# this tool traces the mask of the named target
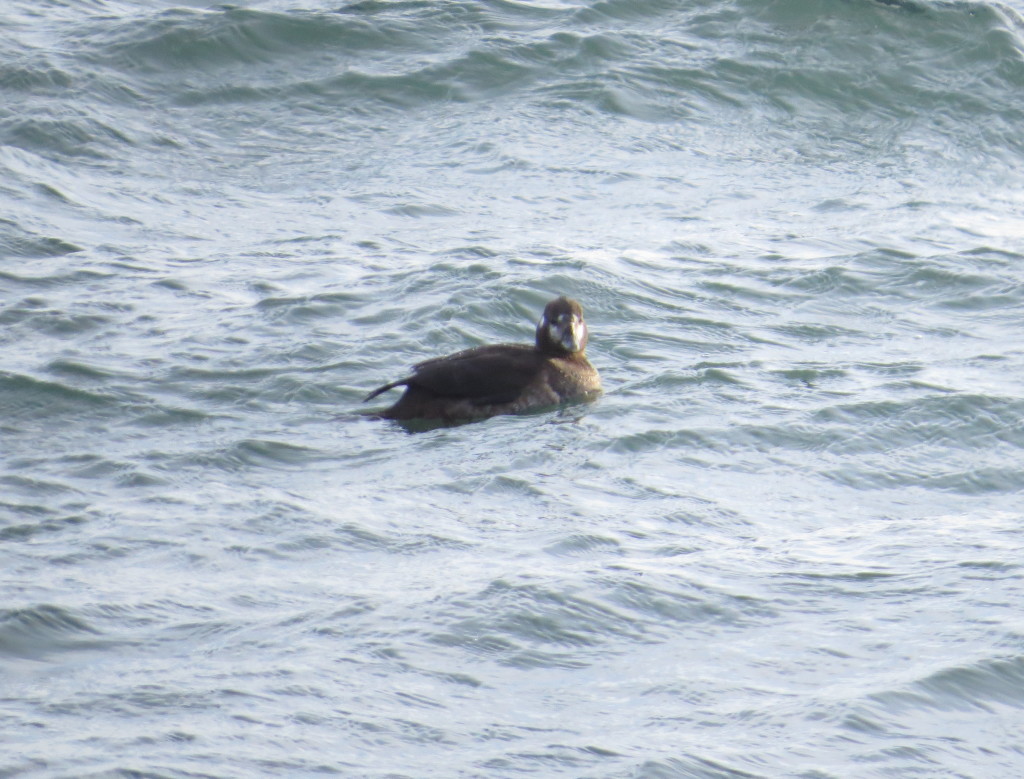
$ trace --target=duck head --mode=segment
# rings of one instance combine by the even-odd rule
[[[540,351],[551,354],[575,354],[584,352],[588,339],[588,330],[583,318],[582,308],[578,301],[562,296],[547,304],[543,314],[537,325],[536,334],[536,346]]]

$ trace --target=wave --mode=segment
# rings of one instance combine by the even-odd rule
[[[658,0],[549,7],[485,0],[447,3],[354,3],[326,11],[271,11],[230,7],[136,12],[122,17],[95,14],[67,29],[62,57],[28,46],[26,55],[0,72],[0,88],[16,99],[5,115],[0,111],[0,142],[58,159],[85,158],[111,166],[138,145],[160,156],[189,145],[205,133],[246,135],[246,124],[259,127],[264,144],[324,143],[342,121],[361,128],[367,118],[430,111],[449,118],[455,106],[487,107],[499,124],[511,117],[562,114],[564,122],[608,118],[668,125],[685,134],[664,141],[704,152],[829,165],[854,158],[927,170],[938,164],[984,176],[993,162],[1001,169],[1024,157],[1019,127],[1024,120],[1024,27],[1018,15],[999,3],[886,3],[846,0],[811,5],[794,0],[766,4],[743,0],[704,0],[683,6]],[[70,90],[89,99],[57,114],[47,105]],[[153,119],[165,108],[185,112],[172,121]]]
[[[23,417],[27,414],[44,414],[47,418],[59,415],[73,415],[96,409],[112,410],[120,405],[118,398],[105,393],[74,387],[61,382],[44,380],[21,374],[0,372],[0,401],[3,405],[5,416],[9,419]]]
[[[83,618],[66,609],[54,605],[44,604],[32,607],[0,611],[0,655],[37,660],[42,660],[52,653],[77,649],[96,648],[107,643],[100,631]]]
[[[868,697],[874,708],[887,714],[902,714],[908,712],[949,711],[992,711],[997,707],[1006,706],[1017,709],[1024,708],[1024,658],[1017,656],[998,659],[985,659],[972,664],[942,669],[911,684],[905,689],[876,693]]]
[[[950,111],[1019,117],[1015,91],[1024,85],[1021,27],[1013,15],[1000,5],[951,3],[927,6],[921,14],[909,14],[871,2],[833,2],[824,13],[796,0],[777,3],[700,2],[684,8],[669,2],[600,2],[579,11],[570,7],[538,14],[527,5],[465,1],[433,5],[358,3],[330,13],[300,12],[281,13],[235,8],[166,11],[145,17],[94,22],[79,33],[73,52],[85,62],[144,77],[157,75],[192,90],[235,74],[235,87],[275,88],[275,98],[288,97],[288,89],[350,90],[385,98],[403,90],[446,100],[484,99],[499,94],[618,92],[649,110],[680,117],[700,103],[758,107],[779,115],[826,118],[836,110],[846,117],[910,121],[923,112],[932,121],[948,120]],[[19,77],[44,81],[53,68],[40,66]],[[294,80],[301,73],[320,73],[318,78]],[[652,37],[649,26],[670,22]],[[624,18],[638,25],[623,28]]]
[[[82,247],[59,238],[39,235],[28,231],[10,220],[0,219],[0,257],[7,259],[19,258],[30,259],[57,257],[80,251]],[[19,281],[22,277],[12,273],[0,271],[0,278]]]
[[[735,626],[750,621],[770,619],[774,611],[758,598],[735,594],[701,583],[682,580],[661,586],[636,578],[611,576],[599,596],[586,596],[556,586],[495,580],[480,592],[453,598],[444,608],[448,627],[431,638],[431,642],[446,646],[456,646],[514,667],[584,667],[624,640],[633,643],[656,643],[681,624],[696,630],[710,623]]]

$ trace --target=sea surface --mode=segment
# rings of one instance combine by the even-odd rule
[[[242,0],[5,0],[0,7],[0,777],[183,778],[273,777],[662,779],[1024,777],[1024,0]],[[489,342],[529,342],[544,302],[562,293],[582,301],[606,392],[597,402],[458,426],[403,426],[364,414],[398,397],[361,398],[426,358]]]

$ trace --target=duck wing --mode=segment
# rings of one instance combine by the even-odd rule
[[[466,399],[475,405],[506,403],[515,400],[537,374],[540,367],[541,357],[533,346],[501,344],[473,348],[447,356],[427,360],[415,365],[413,374],[402,382],[409,386],[420,388],[438,396]]]

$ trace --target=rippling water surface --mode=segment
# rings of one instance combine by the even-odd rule
[[[0,776],[121,777],[349,776],[354,777],[1010,777],[1024,775],[1020,726],[1024,702],[1024,222],[1024,5],[930,0],[451,0],[271,0],[225,5],[192,0],[9,0],[0,15]],[[423,358],[486,342],[528,340],[544,302],[562,292],[583,301],[606,394],[595,404],[416,433],[360,414],[362,395]]]

